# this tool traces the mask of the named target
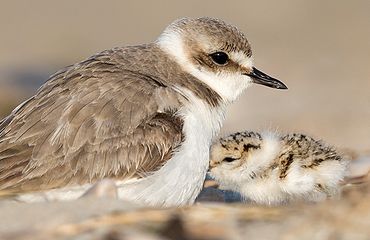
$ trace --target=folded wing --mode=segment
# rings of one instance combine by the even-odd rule
[[[183,99],[162,83],[160,79],[127,70],[101,56],[97,56],[59,72],[43,85],[37,94],[17,108],[6,118],[0,122],[0,190],[15,192],[37,191],[76,184],[89,183],[106,177],[124,179],[144,176],[158,169],[170,158],[173,151],[182,143],[182,121],[176,114],[182,103]]]

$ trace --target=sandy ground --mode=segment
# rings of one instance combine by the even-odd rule
[[[273,207],[259,206],[241,202],[225,203],[226,194],[216,188],[208,187],[203,190],[201,201],[190,207],[159,209],[140,206],[112,198],[98,198],[90,196],[66,202],[24,203],[7,200],[0,200],[0,239],[18,240],[25,239],[88,239],[131,240],[181,239],[185,240],[196,239],[202,240],[227,239],[287,239],[313,239],[317,240],[338,239],[364,240],[370,237],[370,155],[366,158],[358,159],[352,162],[351,174],[361,174],[352,176],[342,188],[342,193],[340,197],[315,204],[301,203]],[[362,173],[356,170],[361,169]]]

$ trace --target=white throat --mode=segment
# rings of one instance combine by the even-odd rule
[[[156,43],[162,50],[174,58],[177,63],[181,66],[183,70],[187,72],[206,84],[221,96],[224,102],[234,102],[246,88],[250,85],[252,81],[249,76],[243,75],[240,73],[217,73],[210,72],[205,69],[196,67],[189,59],[185,50],[181,34],[177,31],[165,31],[161,34]],[[242,54],[238,52],[233,52],[230,57],[246,67],[252,68],[252,59],[245,60],[241,59]]]

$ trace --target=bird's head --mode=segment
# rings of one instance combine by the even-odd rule
[[[280,150],[280,145],[278,136],[273,133],[265,133],[261,134],[253,132],[239,132],[220,139],[212,145],[210,152],[210,158],[209,171],[212,176],[223,185],[229,186],[231,189],[247,183],[252,180],[263,177],[263,172],[268,169],[273,162]]]
[[[191,18],[185,18],[177,20],[168,26],[160,36],[156,42],[162,50],[173,57],[176,62],[187,72],[206,84],[220,95],[225,102],[233,102],[247,87],[253,83],[261,84],[270,87],[280,89],[287,89],[284,83],[260,71],[253,66],[252,50],[248,41],[244,34],[235,27],[220,20],[206,17],[193,19]]]

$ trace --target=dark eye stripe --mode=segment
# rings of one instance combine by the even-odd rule
[[[238,158],[225,157],[223,160],[223,161],[228,162],[232,162],[236,160],[238,160]]]

